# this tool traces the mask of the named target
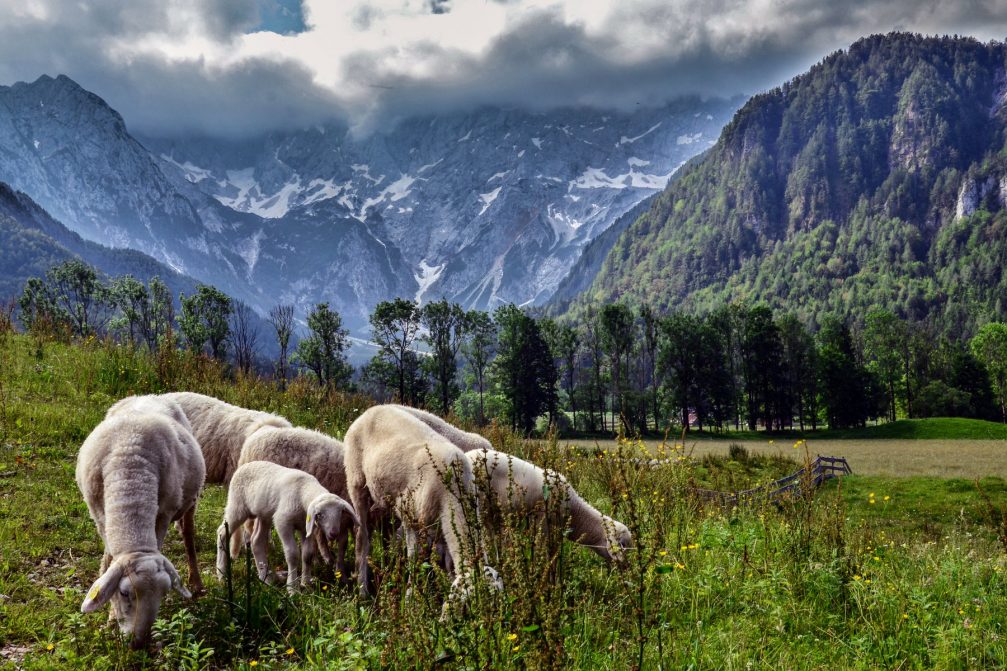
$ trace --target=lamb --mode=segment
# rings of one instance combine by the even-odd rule
[[[330,492],[308,473],[265,461],[252,461],[238,467],[231,479],[223,521],[217,531],[217,571],[220,576],[226,575],[229,534],[241,533],[241,524],[254,517],[256,522],[251,544],[258,574],[263,581],[269,580],[268,550],[270,527],[273,523],[281,540],[287,565],[287,589],[292,592],[297,586],[299,559],[302,569],[300,579],[302,586],[310,583],[315,544],[307,540],[313,537],[320,543],[329,542],[340,535],[350,525],[359,523],[353,509],[344,499]],[[302,542],[299,549],[295,534],[300,534]]]
[[[274,427],[291,428],[290,422],[277,415],[238,407],[209,396],[188,392],[176,392],[161,395],[180,404],[193,429],[193,433],[201,448],[207,469],[207,482],[228,484],[237,465],[243,444],[258,429],[269,426]]]
[[[344,463],[344,447],[341,442],[321,432],[300,428],[263,427],[248,438],[242,448],[238,462],[239,466],[252,461],[266,461],[303,471],[315,477],[324,488],[345,500],[350,499],[347,490]],[[336,538],[336,570],[346,579],[349,575],[345,562],[346,548],[350,529],[347,524]],[[331,563],[332,556],[327,543],[319,543],[319,549],[327,563]],[[232,556],[236,553],[238,547],[232,546]],[[235,533],[233,540],[240,540],[240,535]],[[249,538],[255,529],[248,529]]]
[[[413,413],[394,405],[380,405],[368,409],[353,422],[345,436],[345,456],[347,485],[352,505],[359,514],[359,528],[356,537],[356,563],[361,593],[366,596],[372,592],[370,569],[368,563],[371,540],[371,512],[378,516],[393,513],[402,523],[410,548],[415,549],[417,538],[427,528],[438,523],[454,566],[460,568],[452,588],[452,599],[462,600],[471,587],[472,561],[463,551],[471,533],[462,506],[462,497],[474,495],[471,467],[463,452]],[[495,571],[488,566],[483,571],[495,581]]]
[[[563,515],[569,515],[571,531],[570,536],[574,541],[591,549],[607,560],[622,563],[626,549],[632,547],[632,535],[625,525],[601,513],[584,500],[562,475],[508,454],[492,450],[479,450],[466,453],[479,487],[483,492],[482,482],[487,484],[501,510],[521,514],[544,514],[545,494],[546,487],[561,498]]]
[[[461,430],[434,414],[419,409],[401,405],[390,404],[392,408],[396,407],[413,415],[439,434],[465,452],[481,449],[492,450],[492,444],[484,437],[478,434]]]
[[[79,452],[76,467],[76,481],[104,544],[100,577],[94,582],[81,606],[82,613],[94,612],[111,601],[111,615],[123,633],[131,636],[131,648],[146,648],[163,597],[172,588],[187,599],[193,595],[182,585],[176,568],[161,552],[170,522],[182,520],[181,529],[189,563],[189,584],[196,593],[203,590],[195,555],[193,516],[197,499],[205,479],[205,468],[201,452],[177,406],[168,401],[146,397],[136,397],[119,402],[115,411],[98,425],[85,440]]]

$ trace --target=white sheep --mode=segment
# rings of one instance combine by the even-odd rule
[[[204,483],[205,469],[199,447],[187,426],[176,418],[177,408],[166,402],[156,402],[148,397],[140,397],[123,403],[91,432],[79,451],[76,468],[76,481],[104,544],[101,574],[89,590],[81,606],[82,613],[91,613],[111,601],[111,618],[116,618],[121,632],[132,636],[132,648],[146,647],[162,599],[171,588],[187,599],[192,595],[182,585],[175,567],[161,552],[166,533],[172,521],[189,520],[181,528],[189,561],[189,582],[195,592],[203,589],[195,556],[193,515],[198,495]]]
[[[247,438],[259,429],[267,426],[291,428],[290,422],[282,417],[269,413],[245,409],[206,395],[189,392],[175,392],[161,395],[178,403],[187,417],[204,456],[207,471],[206,478],[208,483],[228,483],[237,466],[242,447]]]
[[[463,510],[462,497],[474,497],[471,467],[460,449],[412,413],[394,405],[383,405],[369,408],[352,423],[345,436],[345,457],[347,484],[351,501],[358,514],[360,524],[356,538],[356,564],[361,592],[366,596],[372,592],[369,560],[372,526],[371,514],[379,517],[393,513],[402,523],[410,549],[415,549],[418,537],[432,527],[439,526],[454,566],[460,568],[452,588],[452,599],[462,599],[471,587],[472,560],[462,547],[469,544],[471,532]],[[495,571],[486,566],[484,572],[495,581]]]
[[[339,441],[323,433],[303,428],[287,428],[263,427],[248,438],[242,448],[238,462],[239,466],[252,461],[266,461],[303,471],[315,477],[324,488],[348,501],[344,460],[344,445]],[[345,580],[350,576],[345,563],[346,549],[350,528],[347,524],[336,538],[336,569]],[[331,563],[332,556],[327,543],[321,542],[318,547],[327,563]],[[248,538],[254,533],[254,527],[246,523]],[[241,536],[236,533],[231,540],[239,542]],[[232,546],[232,556],[241,547]]]
[[[411,414],[425,423],[429,427],[454,444],[464,452],[480,449],[492,450],[492,444],[484,437],[478,434],[464,431],[447,422],[438,416],[429,412],[403,405],[388,404],[392,407],[398,408]]]
[[[475,450],[464,455],[470,461],[480,494],[488,486],[501,510],[510,513],[541,515],[545,513],[545,493],[547,489],[561,504],[561,513],[570,519],[570,539],[591,549],[607,560],[623,562],[625,550],[632,546],[632,535],[624,524],[601,513],[583,499],[561,474],[505,453],[492,450]]]
[[[259,578],[265,581],[270,578],[268,555],[270,528],[274,524],[280,538],[288,570],[287,586],[292,592],[298,581],[298,564],[303,568],[299,579],[304,586],[310,583],[315,544],[309,540],[316,534],[322,536],[318,542],[329,542],[340,535],[347,526],[358,524],[357,517],[352,507],[339,496],[330,492],[308,473],[264,461],[252,461],[241,466],[235,471],[230,483],[223,521],[217,531],[217,570],[220,577],[227,571],[228,534],[240,533],[242,524],[252,518],[256,519],[251,545]],[[301,535],[300,549],[295,534]]]

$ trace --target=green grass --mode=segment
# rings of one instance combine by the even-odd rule
[[[132,654],[104,623],[105,615],[80,616],[79,605],[96,574],[102,547],[72,478],[77,447],[111,401],[126,393],[185,387],[214,393],[249,406],[277,410],[299,422],[341,435],[362,401],[352,397],[322,395],[300,384],[284,395],[254,380],[231,384],[203,364],[179,359],[165,381],[150,360],[99,344],[81,347],[47,343],[38,358],[31,339],[19,337],[0,342],[0,669],[252,669],[363,669],[632,669],[718,669],[966,669],[1007,667],[1007,556],[998,537],[1003,528],[968,480],[854,476],[829,483],[815,498],[727,511],[699,504],[687,495],[693,484],[734,489],[761,483],[797,467],[796,462],[776,457],[680,459],[671,451],[672,464],[655,470],[619,459],[639,449],[626,443],[599,457],[579,458],[554,444],[523,442],[498,431],[490,435],[498,447],[561,469],[588,501],[630,525],[638,545],[626,570],[616,572],[589,551],[561,541],[559,528],[529,528],[525,521],[506,518],[490,553],[507,586],[499,598],[478,589],[466,614],[447,622],[438,622],[448,581],[435,567],[407,562],[394,548],[376,553],[382,582],[373,602],[331,583],[293,596],[247,579],[242,561],[234,569],[234,603],[211,573],[212,537],[224,504],[224,488],[208,486],[198,506],[197,528],[208,594],[191,604],[168,596],[157,629],[158,651]],[[982,484],[996,507],[1007,508],[1007,483],[988,477]],[[172,530],[164,551],[178,565],[183,564],[181,542]]]

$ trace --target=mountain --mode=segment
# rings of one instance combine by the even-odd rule
[[[446,297],[470,307],[491,308],[506,302],[544,303],[589,243],[645,198],[661,191],[680,164],[710,145],[740,101],[685,99],[660,107],[623,112],[571,109],[541,113],[487,108],[468,113],[409,119],[362,137],[337,124],[242,139],[133,137],[118,112],[65,76],[43,78],[0,88],[0,179],[30,196],[62,223],[88,240],[144,252],[182,273],[214,285],[263,312],[278,302],[293,302],[302,316],[317,302],[329,301],[358,333],[366,331],[367,316],[378,301],[402,295],[422,300]]]
[[[446,297],[470,307],[491,308],[504,302],[539,303],[548,298],[580,254],[581,249],[639,201],[663,189],[671,174],[687,159],[710,145],[740,101],[684,99],[660,108],[623,113],[569,108],[543,113],[486,108],[469,113],[407,119],[392,128],[358,138],[344,126],[330,125],[233,142],[202,138],[175,139],[141,138],[151,152],[220,204],[273,221],[283,230],[316,224],[322,226],[335,217],[356,219],[389,251],[388,265],[407,278],[408,296],[419,300]]]
[[[812,323],[828,312],[858,315],[873,306],[886,306],[911,319],[929,319],[945,331],[968,334],[977,322],[1007,317],[1007,156],[1005,125],[1007,118],[1007,45],[964,38],[925,38],[919,35],[895,33],[864,38],[779,88],[752,98],[732,119],[713,148],[682,171],[615,243],[590,287],[574,303],[573,310],[598,301],[648,302],[658,308],[707,309],[727,301],[746,300],[794,311]]]
[[[179,292],[192,293],[197,283],[143,253],[127,249],[113,249],[84,239],[64,226],[25,194],[14,190],[7,184],[0,182],[0,300],[18,297],[26,280],[31,277],[41,277],[53,266],[77,256],[110,277],[129,274],[144,281],[156,276],[160,277],[177,297]]]

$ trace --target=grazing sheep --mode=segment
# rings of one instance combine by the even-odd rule
[[[303,428],[284,428],[264,427],[250,436],[242,448],[238,462],[239,466],[252,461],[266,461],[302,471],[314,476],[324,488],[348,501],[344,463],[344,447],[341,442],[323,433]],[[336,569],[344,579],[349,577],[345,562],[346,549],[350,528],[347,524],[336,538]],[[333,558],[327,543],[321,542],[318,549],[327,563],[331,563]],[[246,522],[248,538],[255,532]],[[240,533],[232,536],[232,542],[240,542]],[[241,547],[232,546],[232,556]]]
[[[201,448],[207,469],[206,478],[208,483],[228,483],[237,467],[241,449],[246,439],[259,429],[266,426],[290,428],[292,424],[284,418],[269,413],[245,409],[205,395],[188,392],[176,392],[161,395],[180,404],[193,429],[193,433]]]
[[[413,413],[393,404],[369,408],[352,423],[345,436],[347,485],[352,503],[359,516],[359,528],[356,537],[356,564],[361,592],[367,596],[372,590],[368,561],[371,539],[371,514],[382,516],[392,512],[402,523],[409,547],[415,549],[419,535],[432,525],[439,525],[454,566],[461,568],[453,584],[452,597],[461,601],[471,587],[472,561],[462,550],[469,539],[470,530],[463,512],[461,496],[474,494],[471,467],[463,452]],[[495,572],[489,569],[488,574],[495,579]]]
[[[313,536],[321,543],[329,542],[340,535],[349,525],[358,524],[355,512],[345,500],[327,490],[311,474],[264,461],[252,461],[241,466],[235,471],[230,484],[223,522],[217,530],[217,575],[224,576],[227,567],[228,533],[240,533],[242,523],[251,518],[257,519],[251,545],[259,577],[264,581],[269,578],[268,551],[270,528],[273,523],[281,540],[288,569],[287,586],[292,592],[297,583],[299,559],[303,572],[300,577],[302,585],[309,585],[315,544],[307,540]],[[301,536],[302,541],[299,550],[295,533]]]
[[[564,476],[552,470],[543,469],[529,462],[505,453],[491,450],[479,450],[466,453],[466,457],[471,462],[473,473],[480,490],[483,482],[487,483],[502,511],[523,514],[544,514],[545,494],[547,486],[553,494],[561,497],[563,513],[569,515],[572,540],[593,550],[607,560],[623,562],[625,550],[632,546],[632,536],[625,525],[603,514],[586,502],[566,480]]]
[[[202,586],[195,560],[192,517],[205,474],[204,463],[198,445],[186,425],[172,417],[176,409],[148,398],[139,397],[133,401],[121,402],[118,410],[99,424],[84,441],[77,459],[76,480],[105,547],[101,567],[101,575],[89,590],[81,606],[82,613],[91,613],[111,601],[111,618],[115,618],[122,632],[132,636],[131,645],[134,649],[146,646],[162,599],[171,588],[187,599],[192,596],[182,585],[175,567],[161,552],[165,536],[171,521],[188,520],[181,528],[189,561],[189,581],[194,591],[200,591]]]
[[[407,412],[419,419],[432,429],[465,452],[481,449],[492,450],[492,444],[484,437],[479,434],[463,431],[434,414],[408,406],[388,404]]]

